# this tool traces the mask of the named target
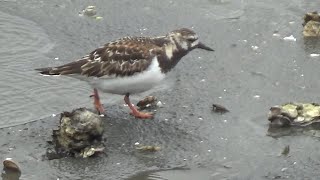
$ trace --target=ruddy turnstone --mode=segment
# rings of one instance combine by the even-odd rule
[[[149,90],[160,82],[171,69],[175,67],[182,57],[194,49],[198,48],[210,51],[214,50],[200,42],[196,33],[188,28],[181,28],[168,33],[164,36],[150,37],[125,37],[108,43],[96,49],[87,55],[77,60],[60,66],[35,69],[46,75],[66,75],[87,81],[93,87],[94,91],[92,96],[94,99],[94,105],[100,114],[104,114],[104,109],[100,101],[98,90],[108,93],[125,95],[124,100],[131,110],[131,114],[138,118],[151,118],[153,114],[149,113],[140,112],[130,103],[129,94],[140,93]]]

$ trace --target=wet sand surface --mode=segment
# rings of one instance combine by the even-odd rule
[[[206,179],[316,179],[319,175],[319,139],[308,136],[286,136],[279,138],[273,138],[266,135],[268,127],[267,112],[271,106],[289,101],[320,102],[319,89],[319,69],[320,57],[310,57],[310,53],[320,53],[319,43],[305,41],[302,36],[302,18],[304,13],[316,10],[320,2],[282,1],[255,1],[251,0],[233,1],[210,0],[190,1],[179,0],[175,1],[105,1],[65,0],[41,1],[31,0],[7,1],[0,0],[0,65],[1,99],[0,144],[1,160],[11,156],[22,168],[22,179],[98,179],[160,179],[168,179],[173,180],[186,179],[185,175],[189,173],[189,178]],[[136,120],[128,114],[128,108],[123,106],[122,97],[106,94],[102,96],[108,115],[105,119],[107,155],[100,158],[79,159],[69,158],[48,161],[43,159],[52,130],[58,123],[59,113],[79,107],[93,107],[90,97],[91,89],[85,82],[65,77],[43,77],[33,70],[40,67],[64,64],[80,57],[106,42],[128,35],[160,35],[179,27],[193,28],[204,42],[215,49],[214,53],[196,50],[186,56],[168,76],[163,85],[148,93],[165,103],[163,108],[158,108],[154,120]],[[97,5],[98,15],[104,19],[96,20],[85,17],[79,17],[78,12],[89,5]],[[161,150],[152,154],[146,154],[135,151],[135,142],[161,146]],[[229,109],[230,113],[219,115],[211,112],[212,103],[222,104]],[[278,157],[285,145],[290,145],[290,157]],[[282,39],[291,35],[295,37],[297,41],[286,41]],[[132,98],[135,103],[144,96]]]

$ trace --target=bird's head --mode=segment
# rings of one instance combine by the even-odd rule
[[[168,35],[173,42],[174,40],[174,42],[179,49],[187,51],[190,51],[196,48],[204,49],[205,50],[210,51],[214,51],[213,49],[207,46],[199,41],[198,36],[195,32],[189,29],[185,28],[181,28],[173,31],[168,34]]]

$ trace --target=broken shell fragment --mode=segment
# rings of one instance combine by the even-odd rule
[[[87,147],[85,148],[81,151],[80,155],[84,158],[90,157],[96,154],[97,153],[103,152],[104,148],[105,147]]]
[[[79,15],[85,15],[91,17],[96,15],[97,14],[96,7],[94,6],[88,6],[80,12]]]
[[[11,158],[7,158],[7,159],[3,161],[4,169],[9,169],[13,171],[21,172],[19,167],[14,161],[13,162]]]
[[[217,113],[221,113],[221,114],[229,112],[229,110],[223,106],[222,105],[214,104],[213,105],[212,111]]]
[[[149,107],[155,107],[157,104],[157,98],[154,96],[146,96],[145,98],[137,103],[137,106],[141,109],[145,109]]]
[[[142,146],[136,147],[136,149],[144,152],[153,152],[161,150],[162,149],[158,146],[154,146],[148,145],[150,146]]]
[[[7,158],[7,159],[3,161],[3,171],[1,176],[3,180],[19,180],[19,179],[21,175],[21,171],[18,165],[13,161],[12,160],[11,158]]]

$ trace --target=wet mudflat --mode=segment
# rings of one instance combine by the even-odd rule
[[[23,179],[148,179],[183,179],[186,174],[204,179],[316,179],[319,175],[319,139],[308,136],[287,136],[276,138],[266,136],[268,127],[267,112],[271,106],[289,101],[312,102],[320,102],[319,92],[319,70],[320,57],[313,57],[309,54],[320,54],[319,42],[305,41],[302,36],[302,17],[305,12],[317,10],[320,2],[282,1],[255,1],[251,0],[233,1],[202,0],[198,1],[91,1],[50,1],[21,0],[17,1],[0,1],[0,61],[2,69],[0,73],[1,104],[0,159],[10,157],[20,164]],[[80,159],[66,158],[49,161],[43,159],[52,128],[56,127],[59,117],[51,115],[79,107],[93,107],[90,97],[91,89],[86,83],[66,77],[42,77],[32,69],[45,66],[60,65],[80,57],[108,41],[128,35],[154,35],[163,34],[178,27],[192,27],[206,43],[215,49],[214,54],[196,50],[186,56],[168,76],[163,85],[150,92],[165,104],[162,108],[158,108],[154,119],[145,121],[136,120],[129,115],[127,107],[123,106],[122,97],[106,94],[102,96],[108,115],[105,119],[106,155],[99,158]],[[95,5],[99,15],[104,19],[97,20],[78,16],[79,11],[89,5]],[[135,146],[137,142],[141,144],[150,144],[160,146],[161,151],[146,154],[136,151]],[[222,115],[211,112],[212,103],[220,104],[228,108],[230,112]],[[290,145],[290,153],[287,157],[279,156],[286,145]],[[142,96],[133,97],[134,102],[141,100]]]

